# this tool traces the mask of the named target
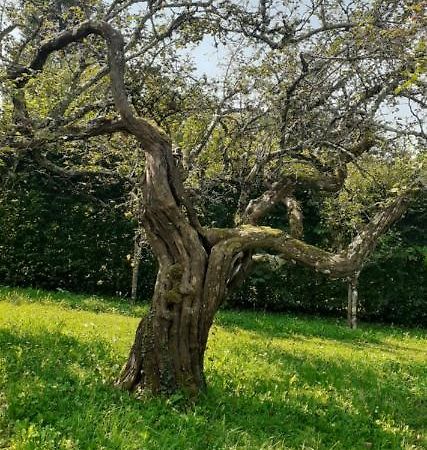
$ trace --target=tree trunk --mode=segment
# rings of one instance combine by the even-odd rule
[[[221,243],[213,247],[204,261],[200,261],[200,254],[188,252],[188,258],[166,260],[166,251],[159,268],[150,312],[140,322],[128,360],[117,383],[122,387],[129,390],[142,389],[155,393],[169,394],[181,389],[192,397],[205,388],[205,380],[203,370],[203,363],[209,332],[216,312],[240,269],[244,254]],[[175,246],[176,242],[170,245]]]
[[[347,312],[348,324],[351,329],[357,329],[357,320],[358,298],[358,278],[359,274],[357,273],[349,277],[348,286],[348,303]]]
[[[138,293],[138,284],[139,276],[140,260],[135,258],[134,258],[133,262],[132,271],[132,275],[131,296],[131,304],[135,304],[137,299]]]
[[[196,287],[195,292],[184,292],[185,287],[181,280],[183,274],[188,268],[184,269],[178,262],[162,267],[159,271],[151,307],[149,313],[141,320],[136,333],[135,340],[126,365],[120,377],[119,384],[130,391],[139,388],[155,393],[161,393],[170,394],[178,389],[182,389],[192,396],[204,387],[203,366],[203,358],[204,350],[201,346],[199,324],[199,318],[201,314],[201,290]],[[203,276],[203,271],[198,275],[194,277],[197,285],[202,286]]]
[[[190,395],[194,395],[204,388],[203,360],[209,332],[214,316],[224,297],[228,288],[235,279],[245,258],[239,246],[228,246],[222,241],[215,245],[209,244],[202,234],[200,226],[193,218],[190,208],[185,202],[185,196],[181,190],[176,167],[169,149],[165,143],[165,150],[146,154],[146,169],[144,191],[144,213],[142,219],[147,238],[157,259],[159,266],[153,298],[149,312],[140,322],[128,360],[117,382],[119,386],[129,390],[142,389],[157,393],[169,394],[177,390],[184,390]]]

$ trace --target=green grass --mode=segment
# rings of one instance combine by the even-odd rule
[[[376,326],[363,326],[360,330],[351,331],[341,322],[283,315],[268,315],[253,313],[221,312],[213,328],[206,360],[208,391],[193,405],[186,405],[178,395],[169,399],[137,398],[112,387],[111,383],[126,357],[142,307],[133,308],[118,300],[39,291],[0,288],[0,449],[186,449],[426,449],[427,385],[426,332]]]

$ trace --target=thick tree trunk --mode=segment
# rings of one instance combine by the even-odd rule
[[[205,388],[203,368],[204,355],[209,333],[215,314],[226,294],[241,266],[242,254],[219,243],[211,249],[210,255],[203,264],[192,262],[198,260],[197,252],[190,254],[188,260],[161,262],[158,274],[150,312],[140,322],[128,360],[117,383],[122,387],[129,390],[142,389],[152,392],[169,394],[177,390],[182,390],[192,396]]]
[[[182,390],[192,396],[205,388],[203,362],[209,333],[215,314],[230,288],[233,287],[250,262],[250,252],[244,253],[240,250],[240,245],[234,245],[228,241],[222,241],[211,247],[207,243],[207,253],[201,252],[198,247],[184,249],[184,244],[176,229],[177,236],[172,236],[168,232],[169,239],[161,240],[159,234],[153,235],[152,230],[148,234],[154,249],[164,251],[157,255],[160,264],[150,311],[140,322],[128,360],[116,384],[128,390],[143,389],[151,392],[169,394],[177,390]],[[150,226],[151,220],[146,219],[146,227]]]
[[[184,271],[181,264],[178,263],[162,267],[159,271],[152,303],[149,313],[141,320],[136,333],[135,340],[129,358],[118,383],[123,387],[130,390],[140,388],[151,392],[170,394],[178,389],[182,389],[192,396],[204,387],[203,364],[204,349],[200,339],[199,320],[201,313],[201,292],[195,293],[184,293],[184,286],[180,280]],[[203,271],[201,271],[197,284],[201,285],[203,281]]]
[[[122,387],[129,390],[142,389],[157,393],[170,393],[182,389],[192,396],[204,388],[203,360],[210,327],[215,313],[220,305],[225,294],[240,268],[242,257],[237,247],[224,246],[222,242],[214,245],[208,243],[191,211],[191,207],[186,204],[169,144],[165,143],[154,152],[146,154],[146,167],[144,191],[144,213],[142,219],[147,238],[156,256],[159,266],[155,288],[150,311],[142,320],[137,330],[134,343],[127,362],[117,383]]]

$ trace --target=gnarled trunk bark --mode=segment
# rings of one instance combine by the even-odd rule
[[[129,390],[140,388],[151,392],[168,394],[180,389],[184,390],[191,395],[195,394],[204,387],[203,362],[204,349],[201,344],[200,333],[200,320],[201,312],[202,288],[204,273],[203,266],[198,273],[193,273],[193,280],[194,292],[185,292],[185,284],[180,280],[189,267],[184,268],[178,263],[161,266],[159,271],[151,307],[149,312],[141,321],[137,329],[135,339],[126,365],[122,372],[118,384]]]
[[[214,315],[239,271],[243,256],[237,247],[229,247],[222,242],[212,245],[205,239],[197,222],[192,220],[191,208],[186,203],[178,175],[178,171],[167,143],[155,152],[146,154],[146,167],[144,193],[144,212],[142,221],[147,237],[156,256],[159,266],[153,298],[149,312],[140,322],[128,360],[117,382],[119,386],[129,390],[142,389],[157,393],[171,393],[181,388],[192,396],[204,388],[203,359],[209,332]]]
[[[169,394],[177,390],[182,390],[191,395],[195,395],[205,387],[203,363],[209,333],[214,317],[226,294],[247,258],[236,248],[230,247],[222,242],[211,248],[205,258],[201,258],[197,248],[194,252],[183,248],[179,250],[181,237],[175,236],[174,240],[164,240],[157,235],[150,237],[156,241],[154,247],[163,247],[160,262],[154,294],[149,312],[141,321],[137,329],[135,339],[127,362],[117,382],[119,386],[129,390],[142,389],[152,392]]]

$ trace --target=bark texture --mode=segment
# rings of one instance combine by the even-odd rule
[[[159,267],[151,309],[138,328],[134,344],[127,364],[118,383],[128,389],[145,388],[155,392],[169,393],[179,388],[195,393],[204,385],[200,339],[199,320],[202,304],[204,275],[206,270],[207,254],[197,231],[188,220],[178,194],[181,188],[169,143],[159,147],[157,153],[146,153],[146,170],[144,192],[144,207],[143,222],[147,237],[158,260]]]
[[[181,197],[178,193],[181,189],[170,147],[166,145],[162,152],[146,155],[146,170],[144,192],[144,212],[142,221],[149,241],[159,263],[158,273],[150,311],[142,320],[136,332],[135,341],[126,364],[117,382],[119,386],[129,390],[146,389],[156,393],[170,393],[180,389],[194,396],[204,387],[203,361],[210,328],[215,314],[244,259],[240,246],[229,246],[227,241],[212,245],[206,240],[198,224],[192,224]]]

